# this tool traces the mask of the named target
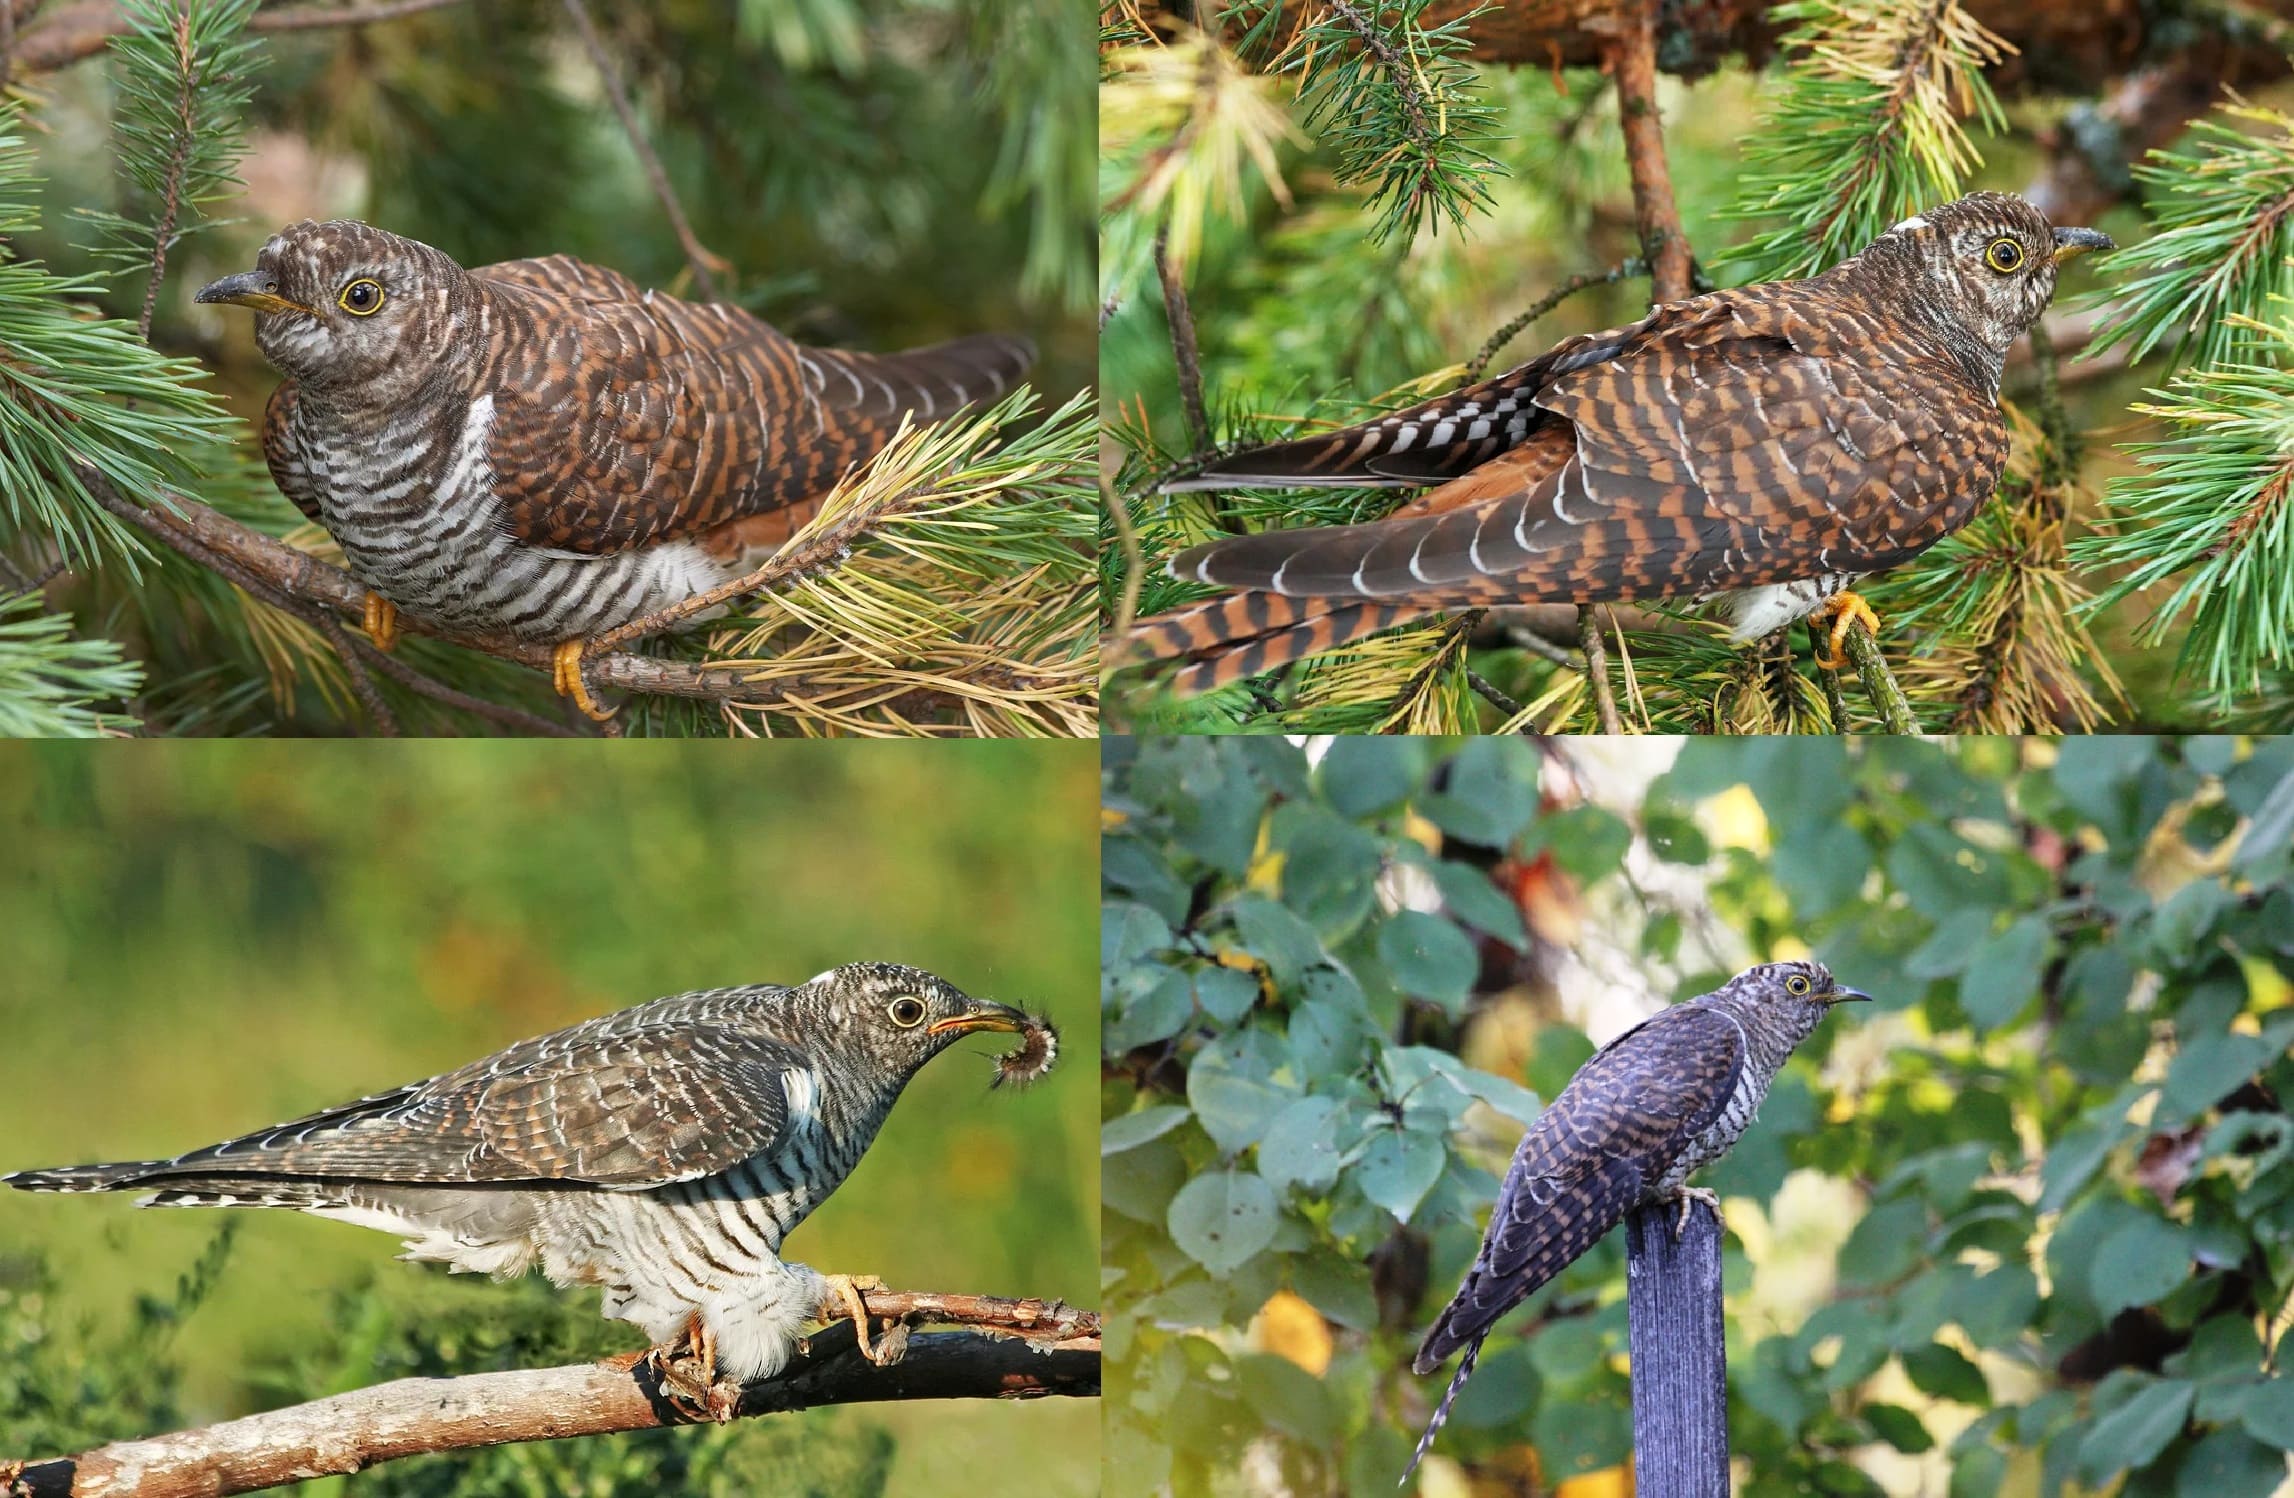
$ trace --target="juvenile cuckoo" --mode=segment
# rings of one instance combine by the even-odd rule
[[[1019,337],[975,336],[888,356],[803,347],[741,309],[642,291],[621,274],[561,255],[466,269],[437,249],[354,221],[302,222],[285,227],[260,250],[255,269],[208,284],[195,299],[253,308],[258,347],[285,376],[265,411],[262,446],[277,487],[340,543],[348,570],[369,589],[368,629],[387,645],[399,613],[460,632],[559,645],[559,688],[578,695],[581,640],[737,578],[807,521],[838,480],[881,449],[903,421],[941,420],[1012,389],[1033,361],[1033,346]]]
[[[840,966],[796,987],[748,986],[667,997],[518,1044],[458,1069],[170,1159],[17,1172],[0,1178],[27,1191],[151,1191],[139,1206],[280,1206],[405,1236],[405,1257],[510,1279],[537,1265],[557,1285],[602,1285],[604,1314],[642,1327],[667,1388],[719,1419],[729,1417],[741,1381],[769,1376],[784,1365],[799,1334],[832,1294],[851,1314],[866,1350],[865,1280],[823,1275],[778,1256],[784,1238],[836,1188],[863,1155],[910,1077],[957,1038],[979,1030],[1021,1034],[1029,1079],[1050,1067],[1057,1043],[1048,1023],[1003,1005],[973,999],[928,972],[888,963]]]
[[[1867,1000],[1869,995],[1840,986],[1819,962],[1788,962],[1752,967],[1715,991],[1665,1009],[1614,1039],[1589,1059],[1531,1126],[1509,1167],[1481,1247],[1455,1295],[1427,1332],[1413,1366],[1424,1375],[1461,1347],[1466,1351],[1404,1473],[1404,1483],[1426,1453],[1473,1369],[1482,1344],[1499,1319],[1557,1275],[1638,1207],[1678,1201],[1684,1223],[1692,1197],[1718,1205],[1710,1192],[1685,1184],[1691,1173],[1724,1155],[1749,1125],[1783,1063],[1836,1003]]]
[[[2054,228],[2022,199],[1987,191],[1905,219],[1857,255],[1813,279],[1755,285],[1668,303],[1627,327],[1576,337],[1500,376],[1360,426],[1234,454],[1167,488],[1436,486],[1382,519],[1361,524],[1274,530],[1210,541],[1171,558],[1172,575],[1240,591],[1141,622],[1131,641],[1146,658],[1184,658],[1173,687],[1191,692],[1250,676],[1447,608],[1692,597],[1722,602],[1742,644],[1813,614],[1830,614],[1829,666],[1852,618],[1877,623],[1853,582],[1905,562],[1966,523],[1996,488],[2010,445],[1997,401],[2006,352],[2049,306],[2061,262],[2112,242],[2091,228]]]

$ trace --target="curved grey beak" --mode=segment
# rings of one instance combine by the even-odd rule
[[[2109,236],[2090,228],[2057,228],[2052,231],[2055,248],[2052,258],[2056,265],[2091,251],[2108,251],[2116,248],[2115,243]]]
[[[1872,996],[1861,991],[1853,989],[1836,987],[1828,997],[1831,1003],[1852,1002],[1872,1002]]]
[[[250,271],[227,277],[207,285],[195,295],[195,302],[203,304],[228,304],[248,307],[259,312],[276,313],[293,313],[308,317],[317,315],[311,308],[278,296],[276,278],[262,271]]]

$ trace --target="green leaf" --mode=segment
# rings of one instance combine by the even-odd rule
[[[1465,842],[1498,849],[1507,848],[1536,815],[1539,801],[1538,760],[1533,748],[1517,739],[1480,738],[1467,741],[1449,761],[1445,791],[1422,796],[1417,803],[1419,811],[1450,836]]]
[[[1172,930],[1154,910],[1136,903],[1117,901],[1104,904],[1101,911],[1101,966],[1103,972],[1122,967],[1169,947],[1172,940]]]
[[[1312,1447],[1325,1447],[1336,1439],[1339,1422],[1338,1405],[1326,1383],[1288,1359],[1274,1354],[1245,1354],[1235,1359],[1234,1369],[1245,1400],[1268,1426]]]
[[[1239,895],[1232,901],[1231,912],[1238,936],[1248,951],[1266,962],[1283,988],[1295,987],[1309,969],[1326,960],[1321,940],[1312,927],[1283,905],[1252,892]]]
[[[1168,1039],[1183,1030],[1193,1014],[1192,985],[1187,974],[1180,969],[1146,967],[1132,970],[1137,978],[1152,978],[1151,985],[1123,1004],[1117,1016],[1108,1023],[1105,1041],[1112,1055]],[[1128,987],[1133,978],[1128,975],[1124,981]]]
[[[1992,1402],[1989,1388],[1980,1367],[1956,1349],[1939,1342],[1903,1353],[1899,1358],[1913,1386],[1933,1397],[1985,1408]]]
[[[1230,1154],[1257,1142],[1278,1112],[1296,1095],[1296,1087],[1275,1082],[1273,1075],[1279,1060],[1279,1043],[1257,1030],[1232,1032],[1204,1047],[1190,1064],[1187,1096],[1204,1128],[1221,1150]]]
[[[2163,1095],[2178,1117],[2191,1118],[2205,1112],[2257,1073],[2273,1058],[2273,1051],[2260,1037],[2225,1031],[2178,1034],[2178,1050],[2168,1070]]]
[[[2018,1014],[2036,994],[2050,943],[2046,920],[2037,914],[2020,917],[2001,932],[1986,939],[1973,953],[1959,981],[1960,1004],[1980,1032],[1998,1029]]]
[[[1462,922],[1517,947],[1526,944],[1527,936],[1519,908],[1496,887],[1487,871],[1455,861],[1443,860],[1432,863],[1432,871],[1448,911]]]
[[[2185,1230],[2163,1219],[2144,1213],[2110,1232],[2099,1244],[2090,1273],[2090,1289],[2098,1307],[2106,1316],[2129,1307],[2152,1304],[2184,1283],[2190,1274],[2190,1249]]]
[[[1341,1105],[1333,1098],[1310,1096],[1291,1102],[1276,1115],[1259,1143],[1257,1160],[1260,1174],[1279,1190],[1294,1184],[1319,1192],[1334,1183],[1344,1162],[1345,1147],[1340,1140]]]
[[[2255,811],[2232,859],[2232,867],[2243,872],[2258,872],[2281,858],[2294,844],[2294,775],[2287,775],[2279,781]]]
[[[1231,1169],[1209,1171],[1190,1180],[1171,1201],[1166,1222],[1173,1243],[1215,1276],[1224,1276],[1250,1260],[1272,1243],[1279,1221],[1279,1206],[1273,1189],[1255,1173]]]
[[[1415,1131],[1388,1128],[1373,1135],[1350,1175],[1372,1202],[1388,1211],[1399,1222],[1406,1223],[1442,1172],[1447,1154],[1440,1139]]]
[[[1345,817],[1358,818],[1393,807],[1407,799],[1423,779],[1426,759],[1424,741],[1405,737],[1342,735],[1331,740],[1318,768],[1318,782],[1333,808]]]
[[[2294,1450],[2294,1378],[2280,1373],[2248,1390],[2244,1395],[2240,1417],[2244,1429],[2257,1439],[2284,1450]]]
[[[1197,969],[1192,976],[1192,999],[1210,1016],[1226,1026],[1236,1024],[1257,1004],[1261,991],[1256,974],[1220,965],[1213,965]]]
[[[1893,1404],[1872,1402],[1862,1405],[1858,1412],[1881,1440],[1900,1452],[1916,1454],[1932,1449],[1935,1444],[1935,1437],[1912,1411]]]
[[[1841,1280],[1850,1286],[1876,1287],[1900,1278],[1920,1262],[1927,1228],[1926,1206],[1921,1199],[1904,1198],[1880,1203],[1869,1209],[1857,1223],[1838,1253],[1837,1266]]]
[[[1558,866],[1588,884],[1616,871],[1632,843],[1632,830],[1620,817],[1594,804],[1581,804],[1541,817],[1524,847],[1551,851]]]
[[[2078,1467],[2091,1480],[2101,1482],[2120,1471],[2149,1465],[2183,1430],[2195,1393],[2193,1386],[2177,1379],[2150,1382],[2092,1426],[2079,1448]]]
[[[1402,991],[1438,1004],[1453,1012],[1460,1012],[1479,970],[1479,956],[1472,942],[1452,922],[1421,911],[1402,910],[1387,919],[1379,929],[1376,945],[1379,959]]]
[[[1176,1105],[1156,1105],[1106,1120],[1101,1127],[1101,1152],[1103,1157],[1138,1148],[1182,1125],[1191,1115],[1191,1109]]]
[[[1572,1385],[1587,1377],[1601,1364],[1605,1351],[1605,1341],[1600,1329],[1584,1318],[1569,1318],[1552,1322],[1542,1327],[1527,1342],[1529,1358],[1537,1373],[1550,1383]]]
[[[2176,1478],[2175,1498],[2272,1498],[2288,1475],[2284,1452],[2263,1444],[2236,1427],[2222,1427],[2202,1438],[2183,1460]]]

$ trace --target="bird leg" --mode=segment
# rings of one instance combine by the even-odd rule
[[[556,647],[553,660],[553,684],[559,695],[572,697],[577,707],[592,720],[602,722],[610,720],[614,715],[613,711],[600,709],[586,687],[581,668],[584,641],[577,639],[563,642]]]
[[[739,1382],[716,1378],[716,1338],[698,1313],[689,1318],[684,1334],[673,1343],[651,1348],[638,1360],[653,1364],[664,1398],[687,1418],[723,1424],[735,1418],[742,1391]]]
[[[1710,1188],[1696,1187],[1683,1187],[1677,1194],[1678,1212],[1673,1236],[1675,1243],[1679,1242],[1684,1234],[1692,1202],[1702,1202],[1712,1210],[1717,1218],[1721,1215],[1721,1203],[1718,1194]]]
[[[1816,662],[1826,670],[1838,671],[1847,664],[1844,645],[1848,630],[1855,622],[1862,621],[1877,640],[1881,625],[1879,617],[1866,600],[1855,592],[1844,590],[1822,603],[1811,617],[1811,622],[1829,617],[1830,623],[1826,649],[1819,652]]]
[[[896,1360],[888,1347],[881,1352],[870,1340],[868,1315],[862,1293],[864,1289],[882,1290],[886,1288],[882,1280],[874,1276],[827,1275],[823,1277],[836,1305],[849,1317],[855,1326],[857,1343],[864,1356],[871,1362],[882,1366]]]
[[[365,595],[362,627],[377,650],[387,653],[394,648],[398,638],[396,606],[387,599],[369,590]]]

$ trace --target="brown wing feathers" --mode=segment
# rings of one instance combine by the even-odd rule
[[[887,356],[807,348],[737,308],[692,303],[640,290],[619,274],[563,257],[485,267],[471,274],[489,296],[489,311],[518,333],[492,342],[501,352],[491,385],[499,393],[490,457],[497,492],[514,533],[530,544],[596,554],[717,531],[792,507],[808,508],[894,436],[904,415],[921,424],[1000,397],[1024,376],[1034,352],[1024,339],[981,335]],[[745,531],[710,538],[737,549]]]

